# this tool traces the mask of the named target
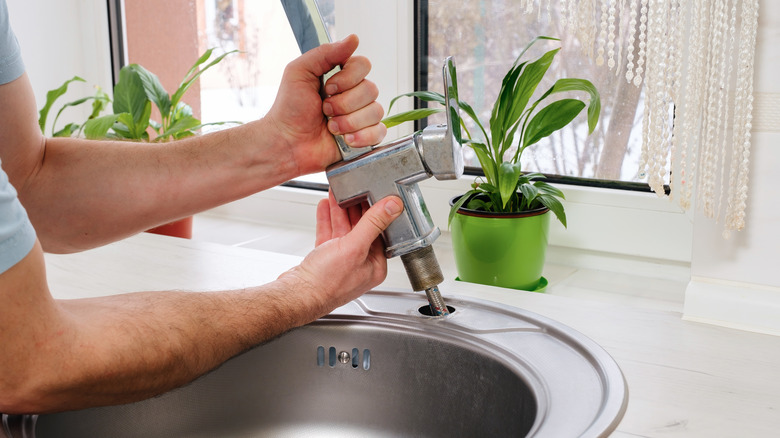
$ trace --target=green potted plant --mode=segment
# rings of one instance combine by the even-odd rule
[[[205,64],[211,57],[213,49],[209,49],[197,60],[187,73],[178,88],[172,95],[168,94],[161,84],[157,76],[138,64],[131,64],[121,68],[119,79],[113,90],[113,100],[98,86],[94,95],[85,97],[63,104],[58,111],[51,126],[51,136],[56,137],[84,136],[89,139],[109,139],[150,142],[164,142],[195,135],[203,126],[233,122],[202,123],[194,117],[190,106],[182,101],[183,95],[202,74],[234,51],[224,53]],[[39,113],[39,126],[44,135],[48,117],[54,103],[67,92],[69,85],[74,82],[85,82],[81,77],[74,76],[59,87],[47,92],[46,101]],[[187,238],[192,236],[192,216],[151,229],[149,232]],[[69,123],[57,130],[57,122],[65,109],[78,106],[90,102],[93,110],[83,123]],[[161,116],[161,122],[151,119],[152,103],[157,107]],[[112,110],[111,114],[99,115],[110,105]],[[150,131],[155,134],[150,138]]]
[[[566,126],[587,106],[589,133],[593,132],[598,121],[601,107],[599,93],[589,80],[575,78],[559,79],[535,101],[531,99],[560,48],[556,48],[531,61],[523,60],[525,53],[536,41],[558,39],[542,36],[534,39],[524,48],[505,76],[487,124],[483,123],[469,104],[460,99],[459,105],[479,131],[475,138],[461,118],[462,142],[474,150],[485,176],[478,177],[468,192],[453,199],[448,219],[459,280],[525,290],[543,290],[546,280],[541,276],[546,253],[551,212],[566,227],[566,215],[561,199],[565,198],[561,190],[541,180],[545,177],[538,173],[522,173],[521,158],[526,148]],[[442,110],[438,108],[422,108],[387,117],[384,121],[388,127],[407,121],[420,119]],[[390,107],[398,98],[409,97],[444,104],[444,97],[438,93],[425,91],[403,94],[392,100]],[[550,99],[553,94],[572,91],[588,93],[589,103],[573,98]]]

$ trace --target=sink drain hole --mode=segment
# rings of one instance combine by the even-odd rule
[[[320,367],[324,366],[324,355],[325,357],[324,351],[324,347],[322,346],[318,346],[317,351],[317,366]]]
[[[352,367],[354,368],[358,368],[359,364],[359,351],[357,348],[353,348],[352,351]]]
[[[330,367],[335,367],[337,359],[337,355],[336,348],[334,347],[330,347],[329,350],[329,362],[328,362]]]
[[[431,305],[426,305],[421,307],[417,310],[423,315],[432,317],[436,315],[434,315],[430,306]],[[457,310],[453,307],[448,305],[446,306],[450,314],[454,313]]]

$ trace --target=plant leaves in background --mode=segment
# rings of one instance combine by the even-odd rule
[[[39,126],[42,133],[45,133],[45,127],[48,114],[54,102],[60,97],[67,92],[69,84],[75,81],[86,82],[84,79],[78,76],[74,76],[74,77],[66,81],[58,88],[48,91],[46,95],[46,101],[44,107],[39,112]]]
[[[561,99],[561,100],[553,102],[539,111],[529,122],[526,129],[522,147],[524,148],[537,142],[569,124],[581,111],[585,107],[585,103],[577,99]]]
[[[564,227],[567,227],[567,223],[564,208],[562,204],[558,198],[552,195],[546,194],[540,194],[537,198],[541,203],[543,205],[551,210]]]
[[[117,122],[119,115],[117,114],[110,114],[88,120],[84,125],[84,135],[89,139],[100,139],[105,138],[109,129]]]
[[[505,208],[507,204],[516,191],[519,177],[521,172],[521,167],[520,163],[511,163],[506,161],[501,163],[499,170],[499,191],[502,203],[500,207]]]
[[[131,64],[120,69],[120,78],[114,89],[113,110],[115,114],[120,114],[125,113],[131,115],[132,122],[122,121],[127,127],[130,132],[135,132],[135,125],[148,125],[148,120],[146,123],[142,122],[143,116],[146,113],[145,108],[149,100],[146,94],[143,83],[136,69],[132,68],[137,64]]]
[[[386,126],[388,128],[396,126],[408,121],[413,121],[421,119],[437,113],[443,112],[443,110],[439,108],[421,108],[404,112],[384,118],[382,121]]]
[[[163,118],[168,117],[171,109],[171,101],[170,97],[160,82],[158,77],[141,66],[134,63],[131,67],[139,77],[141,81],[147,98],[155,104]]]

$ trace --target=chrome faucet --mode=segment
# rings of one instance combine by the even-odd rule
[[[443,68],[447,120],[447,125],[433,125],[411,135],[383,144],[361,150],[352,149],[337,138],[343,159],[328,168],[326,174],[336,201],[343,208],[367,201],[370,205],[387,196],[398,195],[404,203],[404,213],[393,222],[383,233],[388,258],[400,256],[414,290],[426,292],[434,316],[449,314],[437,287],[443,280],[441,269],[431,246],[441,233],[432,221],[417,183],[433,176],[439,180],[457,179],[463,174],[463,162],[459,137],[460,120],[458,110],[453,61],[447,57]]]

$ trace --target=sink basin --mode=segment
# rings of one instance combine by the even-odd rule
[[[454,312],[441,319],[422,315],[426,300],[422,294],[373,291],[321,319],[233,359],[215,371],[189,385],[153,399],[132,404],[37,416],[3,416],[5,434],[10,437],[64,438],[73,437],[167,437],[432,436],[523,436],[546,437],[606,436],[617,427],[627,404],[627,389],[622,373],[612,358],[597,344],[569,327],[527,311],[469,299],[447,299]]]

